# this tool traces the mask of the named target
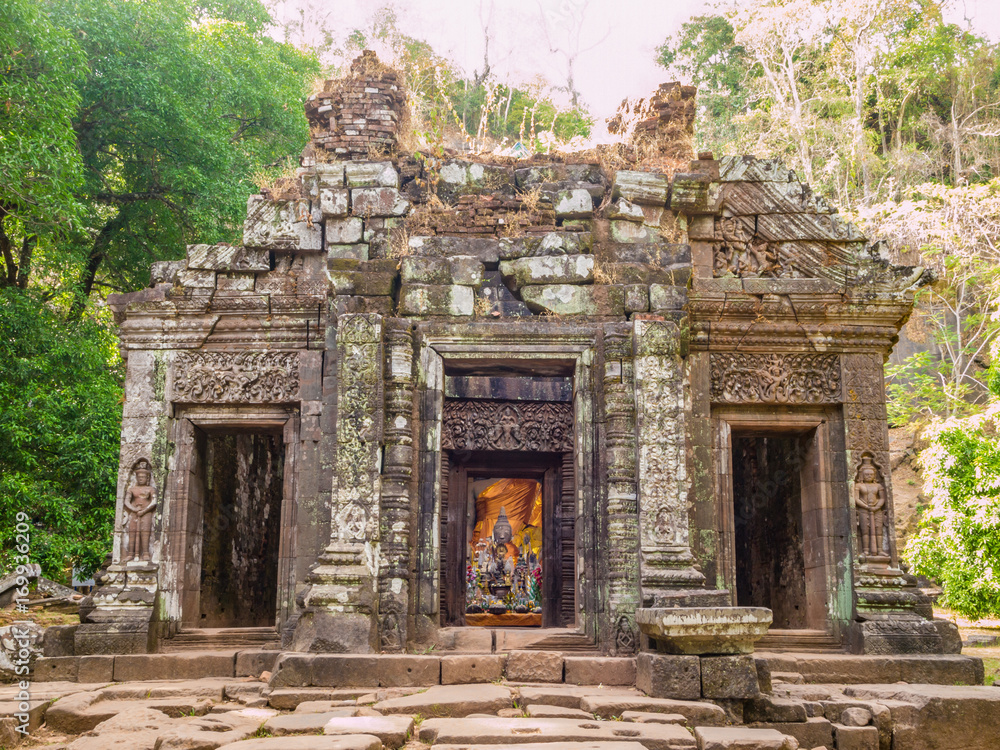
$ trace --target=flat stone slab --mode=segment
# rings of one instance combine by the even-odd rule
[[[246,740],[222,746],[218,750],[381,750],[382,744],[378,738],[370,735],[356,735],[352,736],[312,736],[259,738]]]
[[[391,716],[381,716],[375,717],[360,716],[349,718],[333,718],[323,728],[323,734],[339,736],[364,734],[378,737],[385,747],[391,750],[395,750],[401,747],[406,743],[414,728],[414,721],[411,717]]]
[[[687,723],[687,719],[683,714],[661,713],[634,711],[626,711],[621,714],[621,719],[626,722],[668,724],[683,724]]]
[[[798,742],[794,739],[772,729],[752,729],[744,727],[697,727],[694,732],[698,742],[698,750],[798,750]]]
[[[675,725],[632,724],[594,720],[513,718],[467,719],[428,719],[420,725],[418,738],[423,742],[438,744],[465,744],[478,745],[519,744],[537,740],[572,743],[602,741],[636,741],[649,750],[679,750],[683,748],[695,748],[695,740],[685,728]]]
[[[620,741],[589,741],[585,742],[561,742],[541,743],[501,744],[489,745],[489,750],[645,750],[645,746],[638,742]],[[461,744],[434,744],[434,750],[478,750],[483,745]]]
[[[303,702],[354,700],[362,696],[375,692],[377,688],[336,689],[324,688],[287,688],[285,689],[274,689],[268,697],[268,703],[271,707],[281,710],[293,710]]]
[[[655,698],[619,696],[586,696],[581,702],[581,708],[600,717],[607,718],[621,716],[627,711],[637,711],[651,713],[679,714],[686,717],[688,724],[702,726],[723,726],[726,722],[726,715],[722,708],[710,703]]]
[[[338,709],[351,708],[357,708],[357,700],[319,700],[317,701],[305,701],[297,705],[294,710],[294,713],[320,713],[334,711]]]
[[[264,729],[277,736],[308,733],[315,734],[322,732],[324,728],[331,720],[347,718],[353,715],[355,709],[341,709],[320,713],[289,714],[276,716],[269,719],[264,723]]]
[[[590,696],[610,698],[627,698],[646,699],[644,695],[636,690],[629,690],[622,688],[614,688],[608,689],[595,686],[582,686],[555,685],[551,686],[523,686],[519,688],[520,705],[539,704],[581,709],[583,699]]]
[[[772,621],[771,609],[756,607],[673,607],[669,608],[641,608],[636,610],[636,622],[642,632],[662,645],[668,652],[676,654],[730,654],[751,653],[755,642],[765,634]]]
[[[197,697],[149,698],[141,702],[121,700],[103,700],[102,692],[71,695],[49,707],[46,713],[46,723],[54,729],[69,734],[79,734],[91,730],[123,713],[138,708],[157,711],[168,717],[179,717],[183,715],[205,715],[212,706],[211,700]]]
[[[527,706],[525,710],[529,717],[534,718],[575,718],[592,719],[593,715],[581,709],[536,704],[532,704]]]
[[[983,681],[983,668],[981,659],[965,655],[875,656],[845,654],[761,653],[754,657],[766,659],[772,674],[795,673],[806,683],[823,684],[887,684],[899,682],[948,685],[963,683],[970,685],[981,685]]]
[[[485,713],[494,714],[501,709],[513,707],[510,688],[491,684],[466,685],[434,686],[421,693],[384,700],[374,705],[375,710],[385,714],[419,714],[426,717],[464,717],[474,713]]]

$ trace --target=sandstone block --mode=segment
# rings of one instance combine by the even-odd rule
[[[668,750],[695,749],[695,743],[689,732],[681,726],[665,724],[631,724],[623,726],[621,722],[600,722],[582,719],[538,718],[507,718],[486,717],[458,719],[430,719],[420,724],[418,736],[421,741],[436,746],[458,744],[476,747],[521,745],[528,736],[549,743],[580,743],[575,747],[587,747],[596,742],[631,740],[650,750]]]
[[[186,288],[210,290],[215,288],[216,284],[216,274],[214,271],[202,270],[192,270],[188,270],[180,271],[177,275],[177,280],[180,285]]]
[[[879,738],[877,728],[872,726],[849,726],[834,724],[833,728],[837,750],[879,750]]]
[[[697,740],[699,750],[798,750],[798,743],[792,738],[772,729],[754,729],[739,726],[735,727],[695,727],[695,736]]]
[[[377,736],[382,742],[384,747],[391,750],[402,747],[406,742],[414,726],[413,718],[398,716],[359,716],[347,718],[331,718],[323,728],[323,734],[329,736],[359,735],[358,734]]]
[[[319,713],[296,713],[274,716],[268,719],[264,724],[264,729],[277,736],[300,734],[319,734],[331,720],[347,718],[342,709]],[[353,708],[347,710],[353,712]]]
[[[339,295],[358,295],[370,297],[392,296],[397,276],[395,272],[383,273],[367,271],[348,272],[342,271],[329,271],[329,279],[335,293]]]
[[[684,287],[653,284],[649,288],[649,303],[651,312],[665,312],[678,311],[683,309],[687,302],[687,291]]]
[[[441,672],[440,657],[434,656],[400,655],[383,655],[378,658],[378,684],[382,687],[402,687],[439,685]]]
[[[542,683],[563,681],[563,655],[559,652],[531,651],[513,651],[508,655],[507,666],[507,680],[514,682]]]
[[[634,711],[624,711],[621,716],[622,721],[640,723],[686,724],[687,720],[685,716],[678,714],[661,713]]]
[[[277,651],[241,651],[236,654],[235,671],[235,677],[259,677],[263,671],[273,672],[278,658],[281,652]]]
[[[363,188],[351,190],[352,213],[356,216],[363,217],[386,217],[403,216],[409,211],[410,203],[394,188]]]
[[[726,722],[726,714],[722,708],[710,703],[647,697],[643,696],[587,695],[580,702],[580,708],[603,718],[622,716],[627,711],[636,711],[650,713],[679,714],[684,716],[689,724],[697,726],[723,726]]]
[[[592,685],[629,686],[636,684],[636,659],[624,657],[619,658],[605,657],[580,657],[566,656],[564,662],[565,682],[569,684]]]
[[[154,286],[161,283],[172,284],[176,282],[178,273],[187,268],[187,263],[183,260],[177,261],[160,261],[152,263],[150,267],[150,284]]]
[[[589,218],[593,213],[593,200],[588,190],[578,189],[563,190],[558,192],[555,199],[555,211],[558,218]]]
[[[437,316],[468,317],[474,313],[474,292],[471,287],[454,285],[431,285],[403,284],[400,292],[399,309],[400,315]]]
[[[360,654],[323,654],[287,653],[278,659],[276,670],[271,679],[272,688],[297,687],[374,687],[379,675],[377,657]]]
[[[590,253],[593,249],[593,235],[589,232],[549,232],[541,235],[531,234],[516,238],[505,238],[500,240],[498,250],[500,259],[507,260],[528,257]]]
[[[255,274],[246,272],[229,272],[227,273],[218,273],[216,280],[216,288],[220,291],[253,292],[255,285]]]
[[[657,654],[642,651],[636,658],[636,687],[652,697],[686,700],[695,700],[701,697],[701,677],[699,657]]]
[[[235,677],[235,653],[198,652],[170,654],[133,654],[116,656],[114,662],[114,680],[118,682],[165,679],[194,679],[212,677]]]
[[[311,198],[315,198],[318,191],[324,188],[339,188],[345,185],[345,171],[343,163],[325,163],[321,162],[312,166],[310,173],[303,176],[303,182],[309,192]]]
[[[624,199],[620,199],[611,204],[608,213],[608,217],[613,220],[637,222],[635,223],[645,223],[645,215],[641,206]]]
[[[447,258],[423,256],[405,256],[400,263],[401,280],[403,284],[416,284],[447,285],[451,283],[451,275],[450,264]]]
[[[478,684],[474,685],[434,686],[423,692],[381,701],[374,705],[374,709],[384,714],[420,714],[424,716],[465,717],[471,714],[485,713],[494,714],[498,711],[513,706],[510,690],[504,686],[491,684]]]
[[[474,256],[454,256],[449,259],[449,267],[451,278],[451,283],[459,285],[474,287],[482,286],[484,278],[484,267],[482,262]]]
[[[332,218],[339,218],[346,217],[349,213],[349,191],[345,189],[321,189],[319,192],[319,202],[320,210],[324,218],[328,221]]]
[[[472,193],[487,190],[495,191],[500,190],[507,186],[513,186],[514,180],[514,173],[509,168],[475,163],[456,159],[445,161],[439,170],[440,182],[438,188],[439,195],[444,199],[449,199],[461,193]]]
[[[760,695],[756,666],[751,655],[734,655],[732,656],[715,656],[701,657],[701,669],[702,695],[707,698],[720,699],[750,699]]]
[[[872,719],[872,715],[870,711],[861,707],[849,707],[842,711],[840,717],[840,724],[850,727],[861,727],[869,725]]]
[[[378,187],[399,188],[399,176],[392,162],[385,161],[383,162],[346,162],[345,167],[345,177],[348,186],[353,188]]]
[[[107,683],[113,681],[113,670],[115,657],[108,655],[88,655],[79,657],[77,672],[77,680],[81,683]]]
[[[251,272],[265,272],[271,269],[268,251],[248,249],[227,244],[196,244],[187,246],[186,268],[196,270],[234,271]]]
[[[439,236],[414,236],[409,239],[408,245],[411,255],[442,257],[449,257],[457,255],[467,256],[471,255],[486,263],[494,263],[498,261],[501,241],[487,238],[474,238]]]
[[[659,231],[646,226],[632,221],[615,219],[610,221],[611,238],[614,242],[621,243],[650,243],[656,241]]]
[[[322,250],[322,225],[311,222],[311,210],[308,201],[270,201],[259,195],[252,195],[248,200],[247,216],[244,225],[243,243],[246,248],[272,250],[283,252],[316,252]]]
[[[61,656],[57,657],[38,657],[32,666],[32,677],[36,682],[77,681],[78,673],[79,657],[69,656]]]
[[[503,677],[506,658],[502,655],[477,655],[450,655],[441,657],[441,681],[442,685],[483,683],[492,682]]]
[[[520,291],[523,300],[528,307],[536,312],[547,312],[559,315],[624,316],[624,292],[622,287],[609,285],[582,286],[565,284],[532,286],[523,287]]]
[[[360,243],[362,244],[338,245],[327,245],[327,257],[330,259],[349,259],[359,261],[367,261],[369,258],[369,244]]]
[[[218,750],[382,750],[382,742],[378,737],[367,735],[354,735],[352,736],[313,736],[257,738],[224,745]]]
[[[272,690],[268,696],[268,705],[275,709],[282,710],[294,710],[304,702],[336,702],[349,700],[356,703],[357,698],[363,695],[376,685],[366,687],[333,689],[329,688],[277,688]]]
[[[821,717],[812,717],[803,722],[781,722],[747,723],[752,728],[772,729],[796,739],[803,750],[822,747],[834,748],[833,731],[833,725],[827,720]]]
[[[532,718],[582,718],[587,719],[592,718],[592,715],[580,709],[534,704],[526,706],[525,713]]]
[[[328,219],[325,224],[325,237],[327,245],[355,244],[361,242],[363,231],[363,220],[356,216],[342,219]]]
[[[744,708],[744,721],[749,722],[806,722],[807,714],[804,702],[785,698],[778,698],[766,695],[762,695],[756,698],[746,701]]]
[[[612,196],[616,199],[623,198],[633,203],[666,206],[670,189],[670,180],[665,174],[621,170],[615,173]]]
[[[645,312],[649,310],[649,288],[643,284],[624,285],[624,304],[626,313]]]
[[[581,284],[594,281],[594,259],[592,255],[573,255],[546,256],[523,258],[510,261],[500,261],[500,271],[503,276],[512,279],[516,287],[531,285],[558,284]]]
[[[750,182],[788,182],[795,179],[795,173],[787,168],[779,158],[763,159],[752,156],[726,156],[719,159],[720,181],[725,182],[745,181]]]
[[[675,173],[673,180],[670,201],[670,208],[675,211],[686,215],[713,214],[718,212],[722,203],[721,183],[713,182],[711,176],[701,173]]]
[[[583,709],[582,702],[590,696],[599,696],[626,699],[645,698],[639,692],[631,688],[611,688],[557,684],[547,684],[534,686],[523,686],[519,688],[520,700],[521,705],[534,704],[540,704]]]

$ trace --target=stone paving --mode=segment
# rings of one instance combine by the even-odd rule
[[[267,682],[251,677],[94,684],[61,682],[35,683],[30,702],[31,734],[17,747],[81,750],[371,750],[475,748],[533,750],[816,750],[989,750],[1000,745],[1000,687],[906,684],[828,685],[775,681],[772,693],[747,701],[689,701],[649,698],[635,688],[502,682],[422,687],[372,688],[271,687]],[[5,718],[15,712],[17,687],[0,687],[0,707]],[[9,718],[0,719],[0,749],[17,745]]]

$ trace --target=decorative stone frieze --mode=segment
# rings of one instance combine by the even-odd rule
[[[188,403],[285,403],[297,400],[299,388],[299,356],[293,352],[258,352],[184,351],[177,354],[173,363],[173,401]]]
[[[454,450],[502,450],[548,452],[565,452],[573,450],[573,415],[570,403],[470,400],[456,400],[445,402],[442,432],[442,448]]]
[[[835,354],[765,354],[712,352],[711,357],[711,397],[713,402],[733,404],[745,403],[798,404],[838,403],[841,399],[841,377],[839,356]]]

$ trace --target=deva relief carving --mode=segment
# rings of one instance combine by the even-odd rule
[[[733,217],[718,219],[716,223],[716,241],[713,245],[714,255],[714,275],[718,277],[727,275],[769,277],[780,277],[785,270],[779,257],[777,244],[768,242],[754,236],[753,228],[746,221],[752,221],[754,217]]]
[[[870,561],[889,561],[889,551],[885,531],[886,503],[886,492],[879,467],[875,464],[873,455],[867,453],[862,455],[861,462],[855,478],[854,490],[859,529],[860,549],[861,556]]]
[[[839,356],[835,354],[767,354],[745,353],[711,353],[711,397],[713,402],[732,403],[811,404],[838,403],[841,399],[841,380]]]
[[[152,484],[152,476],[151,465],[147,459],[143,458],[137,461],[132,470],[133,481],[127,487],[124,498],[124,518],[121,525],[128,535],[128,548],[123,557],[124,561],[148,561],[151,557],[150,542],[155,510],[157,506],[157,496],[155,488]]]
[[[443,415],[442,448],[456,450],[501,450],[559,452],[567,452],[573,450],[573,415],[570,403],[493,401],[483,400],[457,400],[445,402]]]
[[[200,403],[282,403],[296,400],[299,392],[299,362],[297,354],[289,352],[251,352],[185,351],[177,354],[173,364],[174,375],[173,396],[174,401]]]

